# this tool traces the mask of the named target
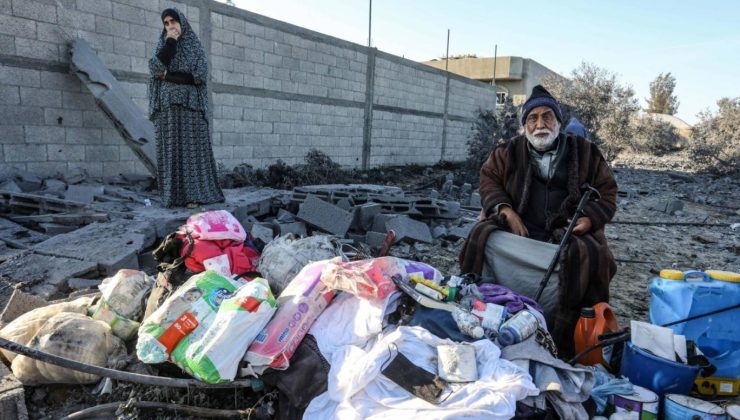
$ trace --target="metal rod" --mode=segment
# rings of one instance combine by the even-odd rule
[[[149,401],[134,401],[129,404],[141,409],[163,409],[177,412],[191,416],[209,418],[245,418],[250,412],[250,410],[228,410],[207,408],[168,403]],[[70,419],[86,419],[108,413],[115,412],[121,406],[126,406],[129,402],[123,401],[99,405],[69,414],[61,418],[63,420]]]
[[[187,388],[242,388],[251,387],[251,380],[242,380],[221,384],[209,384],[193,379],[184,379],[147,375],[128,372],[91,365],[30,348],[6,339],[0,337],[0,348],[51,364],[78,371],[122,381],[138,383],[157,386]]]
[[[593,190],[590,186],[585,188],[585,190],[583,194],[571,221],[551,261],[547,270],[540,283],[540,285],[534,300],[538,302],[553,272],[563,248],[569,240],[572,232],[578,219],[583,213],[583,209],[590,198]]]

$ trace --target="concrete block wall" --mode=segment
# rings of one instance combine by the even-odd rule
[[[466,155],[465,142],[477,108],[494,108],[496,99],[492,87],[395,56],[209,0],[0,0],[0,160],[4,166],[50,175],[82,168],[93,176],[113,175],[123,172],[146,172],[77,77],[69,74],[67,42],[81,36],[89,42],[145,115],[147,111],[148,62],[161,30],[160,13],[166,7],[177,7],[185,13],[210,57],[211,122],[215,159],[227,169],[244,162],[262,168],[280,159],[289,164],[300,163],[311,148],[320,149],[341,165],[354,167],[412,163],[431,164],[441,159],[460,160]]]

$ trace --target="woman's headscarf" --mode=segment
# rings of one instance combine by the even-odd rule
[[[181,24],[181,34],[177,42],[177,52],[167,67],[156,57],[166,43],[167,31],[163,28],[156,47],[150,60],[150,72],[152,76],[149,86],[150,115],[166,106],[179,105],[198,111],[206,112],[208,107],[206,84],[208,76],[208,61],[203,46],[184,15],[176,7],[163,10],[162,17],[171,16]],[[192,74],[196,85],[178,85],[160,80],[153,76],[164,73],[165,70],[169,72],[183,72]]]

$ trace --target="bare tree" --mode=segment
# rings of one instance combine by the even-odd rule
[[[515,136],[518,132],[521,125],[518,116],[518,107],[514,106],[510,97],[507,96],[505,103],[501,106],[497,107],[497,111],[479,109],[477,117],[471,128],[471,132],[467,143],[468,147],[468,154],[467,165],[469,170],[474,173],[477,173],[483,163],[488,157],[492,149],[497,145]]]
[[[543,84],[559,102],[566,105],[570,111],[581,121],[591,134],[594,141],[601,146],[601,150],[609,160],[613,159],[619,151],[626,147],[631,147],[631,142],[634,132],[633,121],[639,109],[639,105],[633,90],[630,86],[622,86],[614,74],[593,64],[583,62],[578,68],[572,71],[570,80],[550,76],[543,79]]]
[[[722,98],[717,103],[719,109],[716,114],[707,110],[699,114],[700,122],[694,126],[692,140],[689,149],[694,160],[703,165],[706,170],[718,173],[733,173],[740,170],[740,97],[734,98]]]
[[[674,94],[676,83],[675,77],[669,72],[659,74],[654,81],[650,83],[650,98],[647,98],[648,105],[647,112],[674,115],[677,111],[679,104],[677,97]]]

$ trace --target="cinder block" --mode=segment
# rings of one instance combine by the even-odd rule
[[[349,228],[353,218],[353,214],[334,205],[324,201],[312,195],[308,195],[305,201],[300,207],[297,217],[316,227],[339,236],[344,236]]]
[[[32,162],[47,161],[47,154],[46,147],[40,147],[37,145],[4,145],[5,161],[9,163],[12,162]]]
[[[405,216],[398,216],[386,222],[386,226],[387,230],[394,230],[396,234],[395,242],[404,241],[416,241],[428,243],[432,243],[432,236],[428,225],[422,222],[417,221]]]
[[[303,237],[307,236],[307,232],[305,223],[297,221],[299,222],[295,222],[283,223],[275,222],[279,230],[280,236],[284,235],[288,233],[292,233],[298,237]]]
[[[482,207],[481,198],[480,194],[477,192],[475,192],[471,194],[470,201],[469,205],[472,207]]]
[[[0,125],[39,125],[44,124],[44,114],[41,107],[10,106],[0,106]]]
[[[381,247],[385,240],[387,234],[369,231],[365,236],[365,243],[372,247]]]
[[[92,203],[96,195],[104,195],[104,187],[101,185],[69,185],[67,190],[65,193],[65,199],[71,201],[83,203]]]
[[[36,38],[36,23],[32,20],[4,15],[0,15],[0,33],[9,35],[18,36],[26,38]],[[16,2],[20,4],[24,2]]]
[[[112,2],[109,0],[76,0],[76,6],[78,10],[92,13],[97,15],[111,17],[112,15]]]
[[[272,224],[268,223],[253,223],[250,233],[253,238],[261,240],[262,242],[266,244],[272,241],[275,237]]]
[[[379,213],[373,216],[372,232],[377,232],[385,234],[387,232],[386,223],[390,220],[400,216],[393,214],[389,214]]]
[[[65,131],[64,127],[56,126],[26,126],[26,143],[33,143],[60,144],[65,143]]]
[[[376,215],[381,213],[382,209],[382,205],[373,203],[370,203],[357,207],[355,211],[355,217],[353,223],[353,227],[357,229],[361,229],[367,231],[371,230],[373,226],[373,222]]]

